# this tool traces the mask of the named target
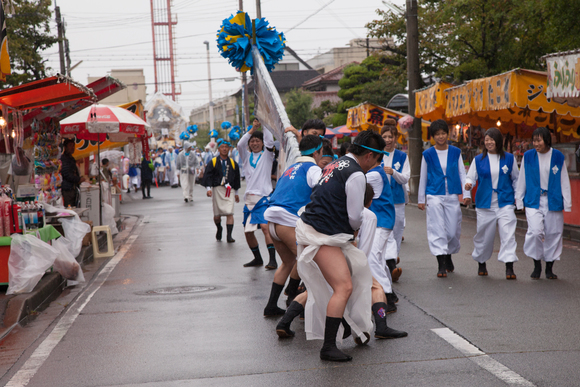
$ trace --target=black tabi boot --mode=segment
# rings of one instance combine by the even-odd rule
[[[262,266],[263,262],[259,248],[259,244],[256,247],[250,248],[254,256],[253,260],[243,265],[245,267],[249,267]]]
[[[269,262],[265,267],[265,269],[269,270],[273,270],[277,269],[278,266],[276,260],[276,252],[275,248],[273,244],[268,244],[267,247],[269,254]]]
[[[286,312],[277,306],[278,299],[284,287],[284,285],[277,284],[273,282],[269,299],[268,303],[264,310],[264,317],[270,317],[282,315]]]
[[[485,262],[483,263],[478,263],[478,275],[481,276],[487,276],[488,274],[487,267],[486,269],[486,264]]]
[[[446,255],[445,256],[445,263],[447,272],[453,273],[454,271],[454,265],[450,254]]]
[[[445,262],[445,255],[439,255],[437,256],[436,256],[438,264],[438,268],[437,277],[441,278],[446,277],[447,277],[447,272]]]
[[[304,308],[300,303],[293,301],[289,306],[284,315],[276,327],[276,332],[280,338],[295,337],[295,331],[290,330],[291,323],[297,316],[301,314]]]
[[[390,314],[396,312],[397,310],[395,303],[394,293],[385,293],[387,300],[386,314]]]
[[[342,338],[343,340],[351,336],[352,335],[352,331],[350,326],[344,318],[343,317],[341,321],[344,329],[343,332],[343,336]]]
[[[286,287],[285,291],[284,291],[287,296],[286,304],[289,306],[297,295],[298,293],[298,287],[300,283],[300,279],[294,279],[290,277],[288,285]]]
[[[511,279],[516,279],[516,275],[513,268],[513,262],[509,262],[505,264],[506,266],[506,279],[510,280]]]
[[[394,291],[395,290],[392,290],[392,294],[391,292],[393,299],[394,303],[398,303],[399,302],[399,298],[398,297]]]
[[[221,241],[222,237],[223,228],[221,224],[221,220],[220,222],[215,222],[216,228],[217,226],[216,239],[217,241]]]
[[[398,282],[398,280],[402,272],[402,269],[396,267],[397,262],[396,259],[390,259],[386,261],[387,266],[391,274],[392,280],[392,282]]]
[[[531,275],[531,278],[534,279],[539,279],[541,274],[542,269],[541,264],[541,260],[535,260],[534,258],[534,269]]]
[[[387,326],[387,314],[386,312],[387,304],[380,302],[372,305],[372,311],[374,316],[376,328],[375,333],[375,338],[382,339],[390,339],[406,337],[408,335],[407,332],[395,330]]]
[[[546,262],[546,267],[545,272],[547,280],[548,279],[556,279],[559,277],[552,272],[552,268],[554,263],[553,261],[551,262]]]
[[[344,353],[337,348],[336,343],[336,338],[338,330],[342,320],[341,318],[335,318],[327,316],[325,325],[324,342],[322,348],[320,352],[320,358],[323,360],[342,362],[351,361],[352,357]]]
[[[227,242],[229,243],[233,243],[236,241],[232,238],[232,234],[234,225],[232,224],[228,224],[226,225],[227,229]]]

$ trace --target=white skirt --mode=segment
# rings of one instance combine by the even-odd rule
[[[365,332],[370,334],[373,328],[371,309],[372,303],[371,295],[372,277],[365,254],[351,243],[352,235],[347,234],[327,235],[320,233],[299,219],[296,226],[296,235],[298,259],[298,271],[308,290],[308,298],[305,308],[305,329],[308,340],[319,339],[324,339],[324,335],[327,305],[333,293],[332,289],[327,283],[318,266],[313,259],[322,245],[340,247],[346,258],[351,274],[353,290],[347,304],[343,317],[351,327],[353,334],[366,342]],[[337,342],[341,340],[343,329],[341,324],[337,337]]]

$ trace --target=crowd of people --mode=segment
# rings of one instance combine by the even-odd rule
[[[323,339],[320,359],[332,361],[350,361],[352,357],[338,349],[336,342],[351,336],[359,346],[368,343],[374,326],[375,339],[394,339],[406,337],[407,332],[387,326],[387,315],[397,311],[398,298],[391,285],[401,277],[402,269],[398,265],[405,224],[405,206],[408,202],[409,158],[396,147],[399,134],[395,120],[386,120],[380,132],[366,131],[359,133],[351,144],[343,145],[336,156],[329,141],[323,138],[327,127],[323,121],[314,119],[306,122],[300,131],[292,127],[285,129],[297,138],[301,156],[280,175],[274,188],[272,184],[272,169],[275,158],[274,140],[269,130],[261,130],[257,120],[235,147],[225,139],[217,140],[217,152],[203,155],[186,142],[179,154],[172,149],[156,154],[151,177],[174,187],[176,171],[180,177],[185,202],[193,200],[191,190],[198,176],[212,202],[217,242],[223,239],[222,217],[226,217],[226,243],[233,243],[234,204],[239,202],[242,175],[246,181],[242,224],[246,242],[254,258],[242,266],[249,268],[265,265],[255,232],[261,229],[268,253],[267,270],[275,270],[269,297],[263,312],[265,317],[282,316],[275,329],[280,338],[295,337],[290,325],[297,316],[304,315],[306,339]],[[475,201],[477,226],[472,256],[477,265],[477,275],[487,276],[486,263],[492,255],[496,226],[502,243],[497,259],[505,264],[507,280],[515,280],[514,263],[518,261],[515,236],[516,219],[515,210],[525,208],[528,225],[523,252],[534,260],[535,266],[530,278],[540,279],[544,259],[546,279],[557,279],[552,267],[562,253],[563,211],[571,211],[570,182],[562,153],[551,147],[551,134],[547,128],[539,127],[533,133],[533,149],[525,153],[520,168],[513,155],[503,150],[503,135],[494,127],[485,132],[485,146],[466,172],[460,149],[449,144],[449,128],[444,120],[436,120],[428,128],[435,144],[423,152],[418,190],[418,208],[425,211],[429,247],[437,262],[437,278],[445,278],[455,270],[452,255],[459,253],[462,215],[460,205],[471,205],[471,191],[476,187]],[[278,307],[283,291],[287,296],[285,309]]]

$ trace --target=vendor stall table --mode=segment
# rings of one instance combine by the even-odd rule
[[[8,261],[10,254],[10,247],[12,239],[11,237],[0,237],[0,285],[8,285],[9,279]],[[52,226],[47,224],[47,226],[34,230],[28,231],[27,234],[39,236],[42,241],[47,242],[58,238],[62,235]]]

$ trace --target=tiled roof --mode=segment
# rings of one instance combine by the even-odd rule
[[[326,83],[337,84],[340,79],[342,78],[343,74],[343,69],[348,65],[353,64],[358,64],[358,62],[352,62],[336,68],[324,74],[319,75],[313,78],[308,80],[302,84],[302,88],[308,88],[317,85],[321,83]]]

